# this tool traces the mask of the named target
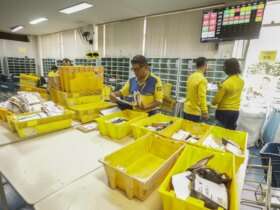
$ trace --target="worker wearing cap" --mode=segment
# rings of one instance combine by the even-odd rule
[[[207,97],[207,80],[204,75],[207,70],[207,62],[206,58],[202,57],[196,59],[196,64],[197,70],[189,76],[188,80],[187,81],[187,94],[186,101],[184,105],[184,118],[195,122],[200,122],[202,117],[205,120],[209,119],[208,118]]]
[[[125,97],[129,96],[133,97],[134,101],[135,102],[133,106],[129,107],[124,107],[134,109],[140,111],[146,112],[150,115],[156,114],[158,111],[162,102],[163,98],[162,82],[161,82],[160,78],[151,73],[147,60],[144,56],[138,55],[133,58],[131,62],[132,66],[132,70],[134,71],[135,77],[128,80],[126,84],[122,87],[120,91],[113,92],[110,96],[112,102],[116,102],[121,105],[118,101],[118,97]],[[123,108],[122,106],[119,108]]]

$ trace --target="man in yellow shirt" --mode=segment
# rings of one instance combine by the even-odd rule
[[[240,106],[241,96],[244,86],[244,82],[240,75],[241,72],[239,63],[237,59],[233,58],[226,60],[224,64],[224,70],[228,77],[220,86],[219,84],[219,89],[217,93],[212,102],[213,105],[217,105],[216,115],[216,119],[218,120],[222,127],[233,130],[235,130],[237,126],[236,123],[238,119]]]
[[[146,112],[150,115],[156,114],[158,111],[163,99],[162,83],[159,77],[155,76],[150,70],[147,60],[144,56],[140,55],[136,55],[131,61],[132,65],[132,70],[134,71],[135,77],[131,78],[127,82],[120,91],[113,92],[110,96],[112,102],[116,102],[122,110],[122,108],[134,109],[140,111]],[[133,101],[134,102],[133,106],[129,106],[125,105],[120,102],[119,97],[130,97],[129,101]]]
[[[184,118],[195,122],[200,122],[202,117],[205,120],[209,119],[208,118],[207,97],[206,99],[207,93],[207,80],[204,75],[207,70],[208,67],[206,58],[202,57],[200,57],[196,59],[196,65],[197,69],[194,73],[190,75],[187,81],[186,86],[187,86],[186,101],[184,105]]]

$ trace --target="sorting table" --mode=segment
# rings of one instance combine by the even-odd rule
[[[98,161],[102,157],[126,144],[129,140],[118,142],[111,141],[101,137],[97,131],[86,134],[74,129],[65,130],[39,137],[34,138],[31,140],[25,140],[12,144],[7,145],[0,147],[0,171],[21,195],[27,203],[34,204],[73,182],[83,176],[93,171],[102,166]],[[0,130],[4,128],[0,127]],[[0,134],[0,139],[2,138]]]
[[[61,131],[28,140],[26,140],[0,147],[0,159],[6,161],[0,161],[0,170],[15,188],[28,203],[34,205],[36,210],[100,210],[108,209],[113,210],[162,210],[162,206],[159,194],[156,189],[144,202],[135,199],[129,200],[124,193],[118,190],[113,190],[108,187],[106,175],[102,165],[97,160],[125,145],[133,141],[129,137],[123,141],[113,141],[100,136],[98,131],[83,133],[73,128],[65,130]],[[239,187],[242,187],[246,169],[247,160],[238,173],[239,181]],[[4,129],[0,125],[0,140]]]

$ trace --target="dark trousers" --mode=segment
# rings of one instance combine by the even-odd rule
[[[218,120],[221,126],[228,129],[232,130],[236,130],[237,126],[237,122],[239,115],[239,111],[220,110],[219,110],[216,110],[215,116],[216,120]]]
[[[183,114],[184,114],[183,118],[184,116],[184,119],[189,120],[195,122],[201,122],[201,116],[188,114],[184,112]]]

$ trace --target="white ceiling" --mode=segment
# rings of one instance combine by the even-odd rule
[[[17,25],[23,25],[26,27],[20,33],[37,35],[51,33],[65,30],[82,26],[89,24],[95,24],[130,18],[152,14],[183,9],[205,6],[223,2],[226,0],[83,0],[6,0],[0,0],[0,31],[10,31],[10,28]],[[58,10],[82,2],[92,3],[95,7],[71,15],[67,15],[59,13]],[[36,25],[29,25],[29,21],[39,17],[47,17],[49,21]]]

